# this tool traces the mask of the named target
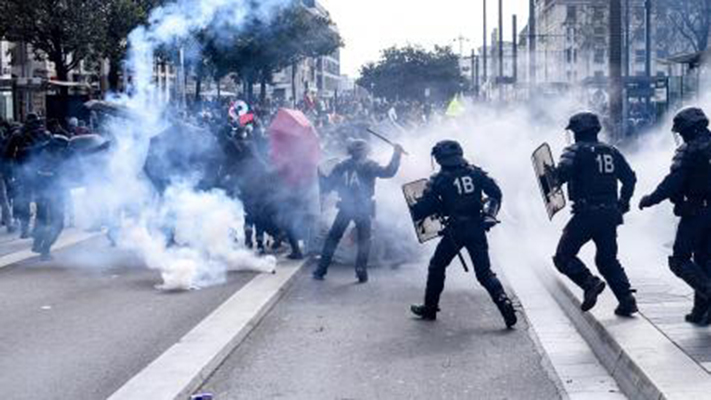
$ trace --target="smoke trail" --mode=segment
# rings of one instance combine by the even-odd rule
[[[128,36],[129,48],[126,66],[131,79],[128,94],[110,96],[111,100],[122,104],[132,112],[130,118],[117,118],[110,120],[105,128],[113,139],[114,144],[106,173],[86,188],[91,202],[101,205],[96,208],[94,218],[110,224],[117,232],[117,244],[138,253],[150,268],[160,271],[164,283],[158,287],[169,290],[198,288],[223,282],[228,270],[239,269],[273,272],[276,264],[274,257],[259,258],[236,244],[235,238],[242,230],[242,206],[219,191],[201,192],[195,189],[195,181],[172,182],[162,196],[156,196],[154,189],[144,177],[143,170],[151,138],[171,127],[173,120],[169,103],[155,81],[155,57],[159,49],[189,43],[194,46],[193,36],[199,31],[208,32],[214,37],[227,39],[240,31],[248,18],[254,16],[266,19],[280,6],[286,4],[286,0],[264,0],[257,2],[250,0],[178,0],[157,8],[151,13],[148,25],[137,28]],[[189,54],[201,61],[200,53],[192,48]],[[196,143],[184,143],[183,146],[194,146]]]

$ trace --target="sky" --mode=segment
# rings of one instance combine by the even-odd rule
[[[418,44],[428,47],[439,45],[452,45],[456,52],[460,52],[460,44],[457,38],[464,37],[467,41],[463,42],[465,52],[469,54],[474,44],[478,48],[483,42],[483,0],[318,0],[328,10],[346,42],[341,54],[341,68],[343,73],[356,78],[360,67],[368,61],[376,61],[379,57],[380,51],[393,45]],[[517,14],[519,31],[526,25],[528,14],[528,0],[504,0],[504,40],[509,41],[512,35],[512,14]],[[498,24],[498,0],[488,0],[488,27],[491,32]]]

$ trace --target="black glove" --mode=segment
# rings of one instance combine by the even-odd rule
[[[654,202],[652,200],[651,196],[647,195],[643,197],[640,202],[639,207],[640,210],[644,210],[645,208],[649,208],[653,206],[654,206]]]
[[[627,201],[620,200],[618,203],[618,208],[619,210],[623,215],[628,213],[629,212],[631,207],[630,206],[629,202]]]
[[[501,222],[492,216],[488,216],[484,216],[482,224],[483,224],[484,230],[488,232],[489,231]]]

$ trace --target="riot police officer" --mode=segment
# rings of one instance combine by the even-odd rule
[[[570,199],[573,203],[573,217],[565,227],[553,260],[556,268],[585,291],[581,309],[586,312],[594,307],[598,297],[605,289],[605,282],[593,274],[578,257],[578,253],[586,243],[593,241],[596,246],[595,262],[600,273],[609,285],[619,303],[614,313],[621,316],[630,316],[639,310],[628,278],[618,259],[617,227],[623,224],[623,215],[628,212],[636,184],[636,175],[619,150],[598,140],[598,135],[602,128],[598,115],[590,112],[581,112],[571,117],[567,129],[573,132],[576,143],[564,150],[560,163],[554,173],[560,185],[567,183]],[[618,181],[622,183],[622,188],[618,189]]]
[[[31,166],[35,173],[37,215],[33,235],[33,242],[32,251],[41,255],[41,260],[46,261],[51,259],[50,253],[52,245],[56,242],[64,228],[65,212],[69,192],[64,181],[64,165],[69,155],[70,140],[64,135],[54,135],[38,148],[32,161]]]
[[[5,150],[5,158],[12,161],[12,171],[15,179],[13,213],[20,223],[21,231],[21,238],[29,238],[30,234],[29,229],[31,216],[30,211],[30,206],[33,199],[35,188],[34,172],[29,165],[33,155],[38,146],[46,142],[52,135],[45,129],[44,122],[37,114],[31,113],[27,115],[25,126],[11,137]]]
[[[517,321],[515,310],[502,285],[491,268],[486,232],[499,222],[496,219],[502,200],[502,193],[496,182],[481,169],[470,164],[464,159],[462,146],[456,141],[447,140],[439,143],[433,148],[432,154],[442,169],[429,182],[423,196],[411,209],[414,220],[422,220],[434,214],[446,219],[446,228],[429,265],[424,305],[412,305],[411,312],[425,320],[435,320],[439,307],[439,300],[444,287],[446,268],[463,248],[467,249],[473,262],[477,279],[488,292],[501,313],[508,328],[513,327]],[[483,195],[488,197],[485,203]]]
[[[711,243],[711,135],[708,128],[710,120],[701,109],[692,107],[681,110],[674,118],[673,132],[680,135],[684,142],[678,149],[674,157],[669,175],[665,178],[653,193],[644,197],[640,203],[640,209],[651,207],[669,199],[674,205],[674,213],[681,218],[678,227],[672,255],[669,259],[669,266],[672,272],[695,290],[694,308],[686,317],[687,322],[702,324],[707,322],[707,316],[711,302],[711,271],[709,264],[709,254]]]
[[[368,143],[362,140],[355,140],[348,145],[349,158],[336,166],[326,181],[322,192],[327,193],[334,189],[338,192],[340,200],[337,206],[339,210],[336,218],[326,240],[317,269],[313,272],[313,278],[317,280],[323,280],[325,276],[339,242],[350,223],[354,221],[357,232],[358,251],[355,268],[358,281],[362,283],[368,282],[367,264],[370,251],[372,220],[375,214],[375,203],[373,199],[375,192],[375,184],[377,178],[385,179],[394,177],[399,169],[401,158],[404,151],[401,146],[396,145],[390,163],[384,167],[379,165],[368,157],[370,150]]]

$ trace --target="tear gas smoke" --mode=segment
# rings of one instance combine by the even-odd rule
[[[95,221],[108,222],[115,232],[118,246],[133,250],[141,256],[149,267],[160,271],[163,280],[162,289],[183,289],[198,288],[223,282],[228,269],[240,269],[273,272],[277,261],[272,257],[260,258],[235,244],[235,236],[243,231],[241,206],[220,191],[202,192],[195,190],[195,180],[173,182],[160,198],[142,174],[151,137],[171,127],[171,118],[168,103],[154,81],[155,54],[159,48],[189,42],[191,47],[190,55],[201,61],[200,51],[195,51],[193,37],[199,31],[207,31],[216,38],[226,37],[239,31],[247,18],[256,14],[267,19],[279,5],[286,4],[285,0],[271,0],[256,2],[248,0],[179,0],[157,8],[151,13],[148,25],[138,28],[129,35],[129,48],[126,66],[131,78],[129,94],[112,96],[111,100],[119,103],[131,110],[131,117],[111,119],[105,128],[113,138],[113,147],[106,171],[98,176],[86,189],[90,202],[95,205],[79,212],[91,212]],[[184,143],[184,147],[195,143]]]

